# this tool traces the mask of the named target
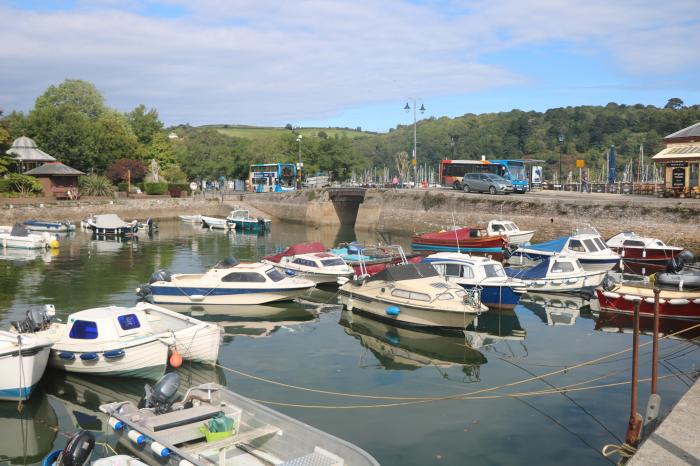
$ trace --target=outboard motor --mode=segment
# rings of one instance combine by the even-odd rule
[[[165,375],[152,387],[149,385],[145,385],[143,398],[139,401],[138,408],[153,408],[156,414],[162,414],[168,412],[177,397],[177,393],[181,381],[180,376],[176,373],[172,372]]]
[[[89,464],[89,460],[95,444],[95,436],[90,432],[82,430],[73,435],[70,439],[63,450],[61,451],[53,464],[55,466],[84,466]]]
[[[171,274],[167,271],[161,269],[156,271],[151,275],[149,279],[148,284],[151,284],[155,282],[160,281],[170,282],[172,278]]]
[[[55,315],[55,307],[49,304],[42,307],[32,307],[27,312],[25,320],[21,321],[17,321],[12,324],[19,333],[33,333],[48,328]]]
[[[694,262],[695,258],[694,254],[691,251],[687,250],[682,250],[677,256],[678,259],[684,264],[691,264]]]
[[[609,291],[613,289],[617,282],[612,276],[608,275],[606,275],[601,284],[602,288],[607,291]]]
[[[139,301],[148,301],[152,293],[152,290],[149,284],[143,284],[136,288],[136,294]]]

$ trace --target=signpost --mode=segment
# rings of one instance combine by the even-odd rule
[[[579,192],[581,192],[583,183],[582,182],[582,170],[585,166],[585,160],[581,159],[577,159],[576,162],[576,167],[579,168]]]

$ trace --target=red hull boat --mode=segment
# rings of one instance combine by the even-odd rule
[[[667,335],[678,334],[672,338],[687,340],[691,340],[700,337],[700,327],[694,327],[698,324],[692,321],[661,317],[659,320],[659,333],[662,335]],[[595,330],[616,333],[630,333],[633,329],[633,316],[614,312],[602,311],[596,319]],[[649,335],[653,335],[653,317],[645,316],[640,316],[640,333]]]
[[[415,250],[446,252],[487,253],[502,253],[508,246],[508,240],[506,236],[487,235],[483,235],[481,230],[467,227],[449,231],[431,232],[412,236],[412,248]]]
[[[630,261],[656,263],[669,263],[684,250],[680,247],[668,246],[661,241],[655,238],[643,237],[631,232],[624,232],[612,237],[606,241],[608,247],[620,255],[623,260]]]
[[[636,300],[640,302],[640,315],[647,317],[654,315],[654,296],[652,288],[625,284],[616,284],[609,291],[597,287],[596,292],[601,310],[625,314],[633,314]],[[661,289],[659,304],[659,316],[687,320],[700,320],[700,290],[686,291]]]
[[[402,263],[404,260],[400,257],[393,257],[389,260],[384,262],[378,263],[371,263],[365,265],[365,271],[367,275],[372,276],[386,269],[387,267],[396,265]],[[405,257],[408,263],[420,263],[424,256],[419,254],[416,254]],[[356,265],[350,264],[353,268],[358,276],[363,274],[362,268],[360,265]]]

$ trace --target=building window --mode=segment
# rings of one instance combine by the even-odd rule
[[[690,174],[689,185],[691,188],[696,187],[700,185],[700,164],[696,163],[693,163],[689,165],[690,170]]]

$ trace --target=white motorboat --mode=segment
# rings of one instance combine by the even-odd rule
[[[154,303],[169,304],[211,304],[222,305],[245,304],[262,304],[270,302],[290,300],[301,295],[314,286],[314,282],[299,278],[286,276],[271,265],[258,262],[242,263],[231,257],[221,261],[206,273],[200,274],[172,274],[162,271],[155,272],[149,280],[149,284],[141,287],[136,292],[142,296],[150,296]]]
[[[231,211],[226,220],[230,228],[235,228],[236,230],[247,231],[256,231],[258,232],[269,231],[271,227],[271,220],[260,217],[252,217],[248,210],[236,209]]]
[[[468,293],[459,285],[447,280],[439,274],[432,265],[424,263],[408,263],[389,267],[373,276],[358,280],[350,280],[339,288],[340,300],[349,310],[394,323],[420,327],[450,329],[463,329],[472,322],[478,313],[489,309],[478,301],[478,293]]]
[[[28,335],[20,335],[6,331],[0,331],[0,375],[0,400],[25,400],[29,398],[32,392],[44,373],[47,363],[52,342],[48,339],[40,336]]]
[[[76,229],[75,225],[71,223],[66,221],[62,222],[57,222],[34,220],[28,220],[22,223],[29,231],[42,231],[62,233],[73,231]]]
[[[536,261],[556,255],[577,258],[582,266],[586,271],[608,271],[615,267],[620,261],[620,256],[611,250],[605,243],[598,232],[593,227],[577,231],[573,236],[562,237],[543,243],[522,246],[515,251],[509,261],[511,263],[524,263],[529,260]]]
[[[514,245],[518,246],[529,242],[532,238],[535,232],[534,230],[520,230],[518,226],[514,222],[506,220],[492,220],[487,224],[487,235],[502,235],[507,237],[510,245]]]
[[[200,215],[180,215],[179,217],[182,222],[196,224],[200,224],[202,221],[202,216]]]
[[[273,265],[291,275],[312,281],[317,284],[337,284],[339,277],[352,278],[355,272],[341,257],[327,251],[324,245],[320,243],[305,243],[291,246],[281,253],[264,257],[262,262]]]
[[[46,232],[40,234],[30,233],[22,224],[17,224],[13,227],[5,226],[0,226],[0,247],[5,248],[32,249],[46,249],[50,248],[54,249],[59,247],[59,243],[56,237]]]
[[[221,327],[215,323],[207,323],[149,303],[140,303],[134,307],[128,308],[114,306],[89,309],[70,314],[66,323],[56,322],[50,310],[39,317],[30,315],[26,321],[14,323],[15,330],[24,336],[29,333],[47,338],[53,342],[49,363],[52,367],[70,372],[86,373],[96,375],[145,377],[158,377],[164,373],[170,348],[174,348],[184,359],[211,364],[217,360],[221,336]]]
[[[231,229],[227,223],[226,219],[204,216],[200,216],[202,225],[204,228],[215,229],[227,230]]]
[[[444,252],[430,255],[424,258],[422,262],[429,263],[437,270],[440,275],[444,276],[451,282],[457,283],[467,290],[477,290],[480,295],[480,301],[488,307],[511,308],[515,307],[525,291],[525,284],[518,279],[507,276],[501,263],[485,257],[471,256],[467,254],[452,252]]]
[[[99,236],[128,236],[138,233],[138,221],[126,222],[115,214],[100,214],[89,218],[86,220],[87,226],[93,233]]]
[[[202,466],[215,464],[222,466],[309,465],[346,466],[378,466],[376,460],[358,447],[235,393],[218,384],[209,383],[190,388],[178,402],[179,377],[175,372],[162,378],[153,388],[147,387],[140,408],[131,401],[109,403],[100,406],[100,410],[110,416],[109,423],[124,448],[149,463],[162,464],[165,460],[172,464]]]
[[[605,278],[607,272],[598,270],[589,271],[585,270],[576,258],[562,255],[555,255],[541,260],[539,264],[529,268],[506,268],[505,270],[508,276],[520,279],[524,283],[527,290],[536,292],[577,293],[592,295],[594,290]]]

